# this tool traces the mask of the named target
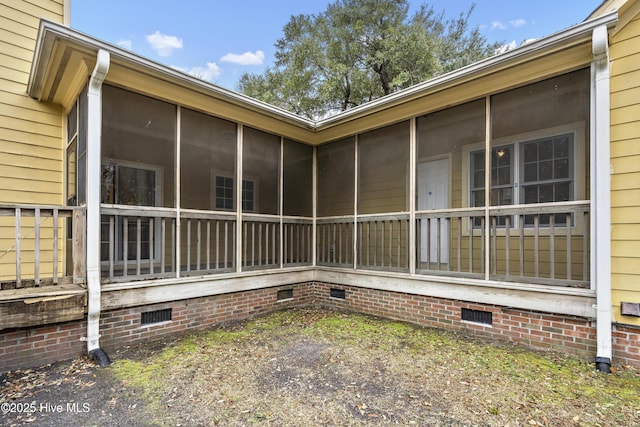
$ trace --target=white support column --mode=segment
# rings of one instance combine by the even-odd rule
[[[409,211],[410,215],[408,235],[409,235],[408,252],[409,270],[410,274],[415,274],[416,270],[416,225],[415,221],[416,201],[416,167],[417,145],[417,138],[416,119],[414,116],[410,121],[410,139],[409,176]]]
[[[244,129],[242,124],[238,124],[237,130],[236,177],[235,181],[236,185],[236,201],[235,205],[236,211],[236,252],[235,256],[236,268],[236,272],[240,273],[242,270],[242,252],[243,248],[242,225],[242,190],[243,168],[243,139]]]
[[[363,239],[358,233],[358,188],[359,182],[358,175],[359,169],[358,165],[359,153],[358,135],[356,134],[354,138],[354,205],[353,242],[353,270],[357,269],[357,260],[359,255],[358,250],[358,239]]]
[[[175,273],[177,278],[180,278],[181,260],[181,208],[180,210],[181,202],[181,168],[180,170],[181,156],[180,152],[181,146],[181,107],[178,105],[176,113],[176,156],[175,154],[176,164],[175,169],[176,175],[175,184],[176,220],[175,253],[176,261],[175,259],[176,269]]]
[[[612,345],[611,324],[612,320],[611,297],[611,225],[610,172],[611,168],[610,157],[610,82],[608,40],[608,34],[606,24],[593,29],[592,46],[594,58],[591,68],[592,85],[591,90],[591,136],[590,140],[591,158],[591,219],[590,223],[591,237],[591,286],[596,289],[597,336],[596,368],[609,373],[612,355]]]
[[[283,177],[284,169],[284,138],[280,136],[280,158],[278,171],[279,173],[279,188],[278,193],[279,207],[278,211],[280,228],[279,239],[280,243],[279,247],[280,261],[280,268],[284,268],[284,257],[286,254],[284,250],[285,243],[284,238],[284,222],[283,218],[284,210],[284,199],[283,189],[284,181]]]
[[[99,342],[99,323],[101,304],[100,263],[101,219],[100,215],[101,163],[102,96],[102,86],[110,65],[110,55],[107,51],[99,50],[97,55],[95,67],[90,78],[87,96],[87,145],[86,208],[87,212],[86,219],[86,257],[88,300],[87,339],[87,350],[90,354],[100,349]]]
[[[490,280],[490,266],[491,262],[490,255],[491,251],[490,242],[491,242],[490,235],[490,217],[489,213],[491,186],[491,156],[492,152],[491,143],[491,97],[487,96],[485,100],[485,196],[484,200],[485,210],[484,218],[485,216],[484,232],[485,236],[484,249],[484,261],[485,280]],[[473,227],[470,231],[473,232]]]
[[[311,251],[312,261],[312,265],[314,268],[317,264],[316,256],[317,258],[317,189],[318,185],[317,174],[317,146],[314,146],[313,149],[312,172],[312,218],[312,246]]]

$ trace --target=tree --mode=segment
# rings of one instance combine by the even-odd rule
[[[239,90],[248,95],[307,117],[320,118],[337,111],[342,111],[421,82],[479,60],[495,53],[501,43],[489,44],[477,28],[469,29],[468,21],[474,6],[454,19],[445,19],[444,12],[437,14],[431,5],[424,4],[410,17],[408,0],[335,0],[322,14],[293,16],[283,29],[284,36],[277,41],[274,65],[261,74],[244,74],[239,81]]]

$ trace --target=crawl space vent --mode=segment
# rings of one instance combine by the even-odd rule
[[[287,289],[285,290],[279,290],[277,293],[277,299],[278,301],[282,300],[291,299],[293,298],[293,289]]]
[[[158,310],[147,312],[141,313],[141,325],[147,325],[169,321],[172,319],[172,308]]]
[[[492,312],[462,308],[461,315],[462,320],[481,324],[492,325]]]
[[[331,288],[330,291],[330,297],[335,298],[342,299],[346,299],[346,293],[344,289]]]

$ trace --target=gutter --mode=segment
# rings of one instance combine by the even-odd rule
[[[106,50],[100,49],[97,54],[96,64],[89,81],[87,107],[87,158],[86,201],[87,211],[86,230],[87,234],[86,257],[88,300],[87,335],[87,351],[91,358],[95,360],[103,367],[110,364],[110,360],[107,354],[99,347],[99,324],[101,305],[100,263],[100,191],[92,191],[101,187],[101,140],[102,118],[102,94],[101,89],[110,65],[110,54]]]
[[[591,67],[592,84],[591,97],[591,163],[592,167],[591,180],[591,211],[593,215],[591,222],[591,283],[596,289],[596,309],[597,351],[595,361],[596,369],[603,372],[610,373],[612,353],[611,262],[611,224],[610,175],[611,171],[610,158],[610,67],[607,26],[603,25],[593,29],[592,40],[593,61]]]

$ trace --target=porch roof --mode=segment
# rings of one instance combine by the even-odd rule
[[[537,80],[586,65],[591,61],[591,39],[594,28],[604,25],[611,31],[615,28],[618,18],[617,12],[610,12],[515,49],[486,59],[406,89],[326,118],[315,121],[197,78],[65,26],[45,20],[41,20],[27,91],[32,98],[68,107],[82,90],[95,64],[97,53],[101,49],[111,53],[111,66],[106,82],[130,88],[160,98],[269,131],[313,145],[324,143],[370,128],[382,126],[424,113],[474,99],[519,85],[524,81]]]

